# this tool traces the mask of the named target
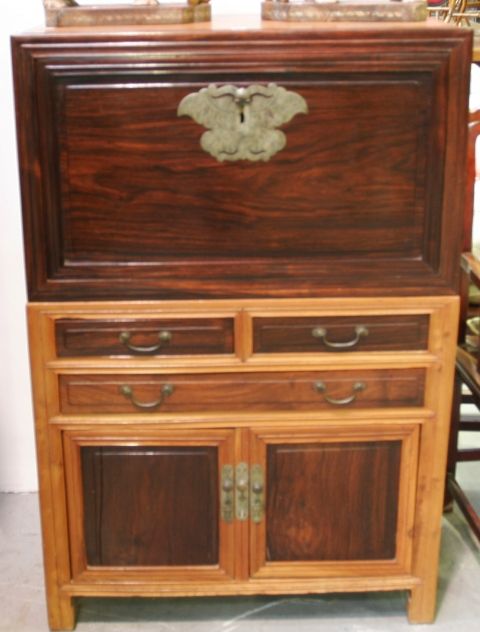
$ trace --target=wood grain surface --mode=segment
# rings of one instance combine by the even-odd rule
[[[210,32],[199,42],[195,30],[188,35],[172,30],[143,40],[141,33],[126,36],[70,33],[14,39],[14,58],[29,290],[30,299],[258,297],[442,293],[457,288],[460,223],[454,219],[463,207],[464,162],[466,135],[464,122],[467,94],[469,32],[450,29],[402,30],[386,27],[354,32],[355,45],[351,47],[349,27],[312,31],[285,29],[254,31]],[[204,129],[187,117],[177,118],[177,106],[183,97],[212,83],[267,84],[273,81],[297,92],[307,101],[309,110],[283,126],[288,146],[266,163],[219,163],[201,149],[199,141]],[[409,36],[416,42],[411,50],[404,45]]]

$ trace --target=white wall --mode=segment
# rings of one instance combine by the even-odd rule
[[[0,197],[0,442],[0,490],[13,491],[24,491],[37,489],[34,447],[24,306],[26,300],[21,232],[21,221],[15,135],[9,35],[43,23],[43,9],[41,0],[15,0],[1,3],[0,40],[0,84],[1,88],[0,111],[0,172],[1,176]]]
[[[43,24],[44,20],[42,0],[2,0],[0,8],[0,84],[1,88],[0,109],[0,282],[0,491],[28,491],[37,489],[33,427],[31,405],[25,317],[26,292],[25,287],[21,230],[21,216],[19,196],[9,36]],[[212,0],[212,8],[216,14],[235,13],[259,13],[259,0]],[[130,0],[81,0],[80,4],[113,4]]]

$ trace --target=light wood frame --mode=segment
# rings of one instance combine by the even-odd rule
[[[270,594],[317,592],[388,590],[407,590],[411,593],[408,611],[410,622],[430,622],[434,618],[441,517],[458,316],[458,298],[454,296],[439,297],[326,299],[144,302],[112,303],[38,303],[29,305],[29,329],[39,472],[45,571],[51,629],[72,629],[76,620],[72,596],[126,596]],[[236,540],[234,581],[175,582],[168,586],[147,580],[135,581],[77,580],[72,573],[67,481],[69,470],[74,464],[69,448],[64,452],[64,436],[104,439],[109,432],[113,436],[145,436],[164,432],[236,428],[239,437],[235,444],[235,456],[237,460],[249,454],[249,431],[256,428],[279,432],[300,421],[306,429],[371,426],[377,430],[377,437],[390,428],[418,426],[420,435],[413,536],[410,571],[392,574],[294,578],[280,577],[269,579],[248,578],[248,539],[243,532]],[[198,413],[171,417],[159,415],[73,416],[60,415],[58,403],[58,375],[63,373],[144,372],[167,369],[174,374],[183,371],[198,373],[218,371],[286,371],[295,370],[425,367],[427,376],[424,406],[417,409],[335,410],[318,413],[206,414]],[[232,315],[235,319],[235,357],[132,358],[57,358],[55,351],[54,322],[60,318],[114,318],[115,314],[141,318],[178,315]],[[430,322],[428,350],[422,351],[368,353],[358,352],[334,356],[328,353],[256,355],[252,353],[252,318],[256,315],[280,316],[350,315],[429,314]]]

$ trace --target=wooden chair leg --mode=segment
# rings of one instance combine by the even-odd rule
[[[444,505],[444,512],[452,511],[453,507],[453,498],[450,487],[448,483],[449,479],[455,478],[457,458],[458,442],[458,437],[460,422],[460,415],[462,383],[457,370],[455,376],[452,407],[450,432],[449,441],[447,467],[447,476],[445,488]]]

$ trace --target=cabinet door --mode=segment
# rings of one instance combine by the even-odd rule
[[[233,574],[234,521],[224,506],[229,499],[221,492],[222,476],[232,470],[235,433],[229,430],[207,431],[150,432],[148,436],[131,430],[111,435],[93,431],[78,433],[65,432],[64,441],[73,575],[92,572],[102,576],[114,576],[116,568],[134,574],[154,574],[157,579],[226,579]]]
[[[263,505],[264,513],[251,516],[251,572],[256,577],[313,576],[402,573],[409,571],[411,552],[418,438],[418,426],[399,424],[386,427],[333,427],[311,430],[293,429],[289,432],[253,431],[251,504]],[[265,499],[261,499],[255,491],[255,472],[264,472]],[[257,491],[263,487],[257,480]]]

